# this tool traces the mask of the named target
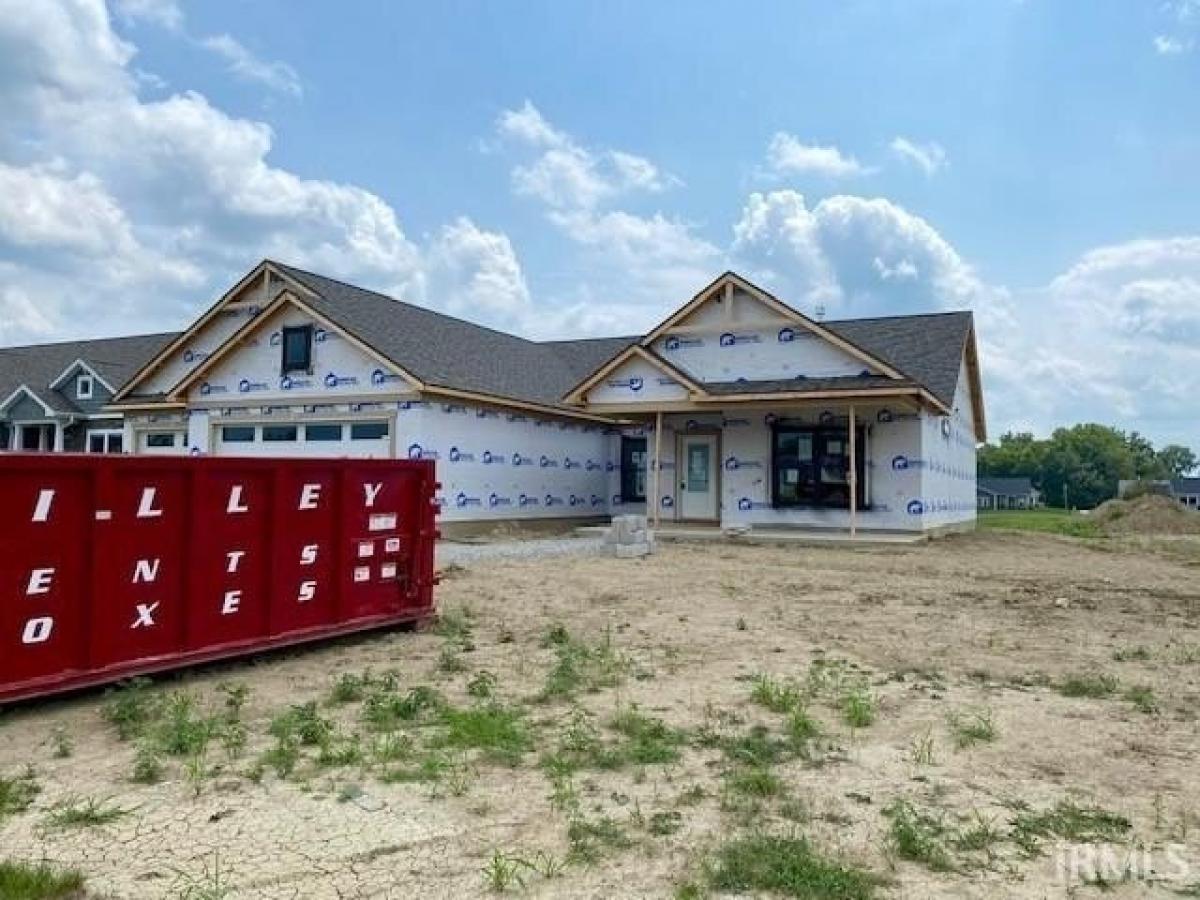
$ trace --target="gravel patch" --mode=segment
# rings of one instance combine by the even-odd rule
[[[536,559],[565,556],[598,556],[602,553],[603,542],[600,537],[565,537],[553,538],[467,543],[444,541],[438,543],[436,550],[436,564],[439,568],[450,564],[467,565],[480,560],[505,559]]]

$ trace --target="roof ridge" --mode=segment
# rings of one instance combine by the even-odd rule
[[[181,331],[166,331],[162,332],[94,338],[79,338],[10,346],[0,346],[0,353],[16,350],[32,350],[59,347],[71,344],[85,344],[90,346],[101,343],[139,339],[161,338],[174,337],[182,333]]]
[[[370,288],[366,288],[350,282],[277,261],[268,259],[267,261],[284,269],[328,281],[343,287],[369,294],[382,299],[418,310],[447,320],[466,325],[534,345],[541,343],[514,333],[456,316],[416,303],[398,298]]]
[[[902,313],[887,315],[834,319],[827,319],[817,323],[826,325],[856,322],[881,321],[966,315],[973,315],[973,310],[967,309],[960,309],[956,310],[947,310],[935,312],[917,313]]]

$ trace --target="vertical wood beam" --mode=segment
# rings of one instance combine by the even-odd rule
[[[856,427],[856,411],[854,405],[849,405],[849,471],[848,475],[850,510],[850,536],[853,540],[856,536],[857,522],[857,450]]]
[[[652,480],[653,488],[653,524],[655,528],[659,528],[661,507],[660,496],[661,451],[663,423],[663,416],[662,411],[656,411],[654,451],[654,468]]]

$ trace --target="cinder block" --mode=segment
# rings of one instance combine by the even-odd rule
[[[647,556],[650,552],[650,548],[648,543],[639,543],[637,544],[620,544],[615,546],[615,552],[616,558],[621,559],[639,558]]]

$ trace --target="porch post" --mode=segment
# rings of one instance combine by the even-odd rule
[[[857,492],[857,452],[856,429],[856,413],[854,405],[849,405],[849,474],[848,479],[849,487],[850,535],[853,540],[856,536]]]
[[[652,474],[653,526],[656,530],[660,523],[660,483],[661,461],[661,437],[663,425],[662,411],[656,412],[654,454],[654,470]]]
[[[53,426],[54,430],[53,446],[52,448],[54,452],[63,452],[64,448],[64,425],[60,422],[55,422]]]

